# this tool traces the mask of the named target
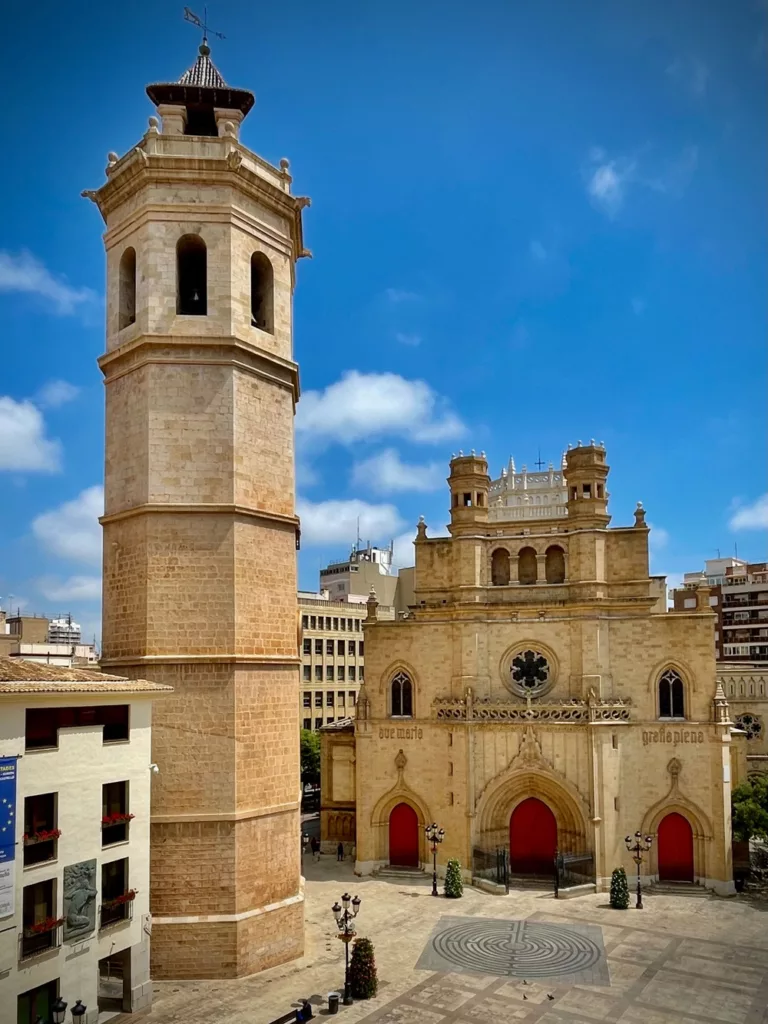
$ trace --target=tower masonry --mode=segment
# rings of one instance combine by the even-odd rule
[[[240,125],[254,104],[253,93],[228,86],[212,62],[205,40],[193,66],[176,82],[150,85],[146,91],[158,110],[142,140],[122,157],[109,153],[105,185],[85,194],[96,202],[106,224],[107,292],[107,350],[99,362],[107,388],[103,592],[103,667],[173,685],[174,696],[155,714],[152,755],[161,772],[153,780],[151,838],[152,969],[156,978],[218,978],[243,976],[297,957],[303,951],[303,897],[300,884],[296,555],[298,524],[294,508],[294,413],[299,394],[298,368],[292,353],[292,298],[295,262],[304,255],[301,215],[310,200],[292,195],[287,160],[276,168],[240,143]]]

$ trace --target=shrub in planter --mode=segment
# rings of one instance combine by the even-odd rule
[[[353,997],[357,999],[369,999],[376,995],[378,986],[373,944],[368,938],[358,938],[354,940],[350,963],[350,978]]]
[[[612,874],[610,892],[610,906],[616,909],[626,909],[629,907],[630,897],[626,873],[624,868],[620,867],[613,870]]]
[[[460,898],[463,894],[463,883],[461,873],[461,867],[458,859],[449,859],[447,866],[444,885],[444,891],[447,898]]]

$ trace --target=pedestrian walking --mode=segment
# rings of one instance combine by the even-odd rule
[[[320,857],[320,840],[316,837],[312,837],[312,853],[313,851],[315,861],[319,863]]]
[[[337,861],[344,861],[344,847],[342,842],[339,842],[337,849]]]

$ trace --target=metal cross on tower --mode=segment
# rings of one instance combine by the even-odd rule
[[[541,469],[545,464],[541,459],[541,454],[540,449],[539,447],[538,454],[538,459],[535,464],[540,471]]]
[[[202,30],[203,34],[202,44],[207,44],[209,31],[213,35],[220,39],[226,38],[223,34],[209,29],[207,21],[207,7],[204,7],[204,14],[202,19],[193,12],[188,7],[184,7],[184,20],[191,23]]]

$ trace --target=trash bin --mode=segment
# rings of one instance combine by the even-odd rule
[[[340,997],[340,992],[332,992],[328,994],[328,1014],[337,1014],[339,1009]]]

